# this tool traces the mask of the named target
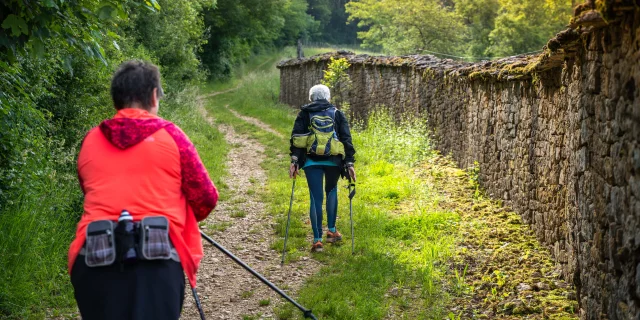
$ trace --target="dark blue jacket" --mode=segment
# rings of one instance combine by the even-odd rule
[[[314,112],[321,111],[334,106],[326,100],[318,100],[314,102],[303,106],[302,107],[296,118],[292,132],[292,136],[295,134],[305,134],[310,132],[310,119],[309,112]],[[335,114],[335,129],[339,140],[344,144],[345,154],[344,162],[355,162],[354,156],[356,152],[353,145],[348,122],[343,112],[338,109]],[[326,157],[322,156],[307,154],[305,148],[294,148],[292,138],[290,141],[290,155],[298,157],[298,163],[302,168],[307,157],[317,160],[330,160],[337,164],[340,168],[344,165],[343,160],[340,155]]]

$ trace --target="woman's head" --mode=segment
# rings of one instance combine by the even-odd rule
[[[146,110],[157,115],[158,107],[158,101],[164,94],[160,82],[160,75],[158,67],[148,62],[136,60],[132,60],[123,63],[114,74],[111,85],[111,93],[115,108],[118,110],[126,108],[137,108]]]
[[[329,101],[330,99],[330,91],[328,87],[324,85],[319,84],[312,87],[309,92],[309,99],[312,103],[313,102],[317,100],[325,100]]]

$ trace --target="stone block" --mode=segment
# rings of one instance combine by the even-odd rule
[[[581,147],[577,152],[577,171],[580,172],[584,172],[587,168],[589,164],[589,155],[587,147]]]

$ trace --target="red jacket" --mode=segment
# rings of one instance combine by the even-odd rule
[[[88,224],[96,220],[117,220],[123,208],[128,210],[137,222],[146,216],[165,215],[170,221],[170,238],[180,258],[182,266],[192,286],[196,286],[196,274],[203,252],[197,221],[204,220],[215,207],[218,199],[218,193],[193,145],[185,134],[174,124],[140,109],[124,109],[117,112],[114,118],[101,123],[100,126],[89,131],[82,144],[78,160],[78,173],[80,184],[84,194],[84,212],[78,225],[75,239],[70,246],[68,266],[70,273],[77,256],[85,241],[85,231]]]

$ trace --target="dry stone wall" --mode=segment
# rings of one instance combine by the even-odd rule
[[[353,117],[365,119],[368,113],[377,108],[389,108],[396,114],[410,114],[427,117],[438,149],[454,158],[462,168],[479,162],[482,185],[491,194],[516,210],[535,231],[540,241],[549,246],[565,277],[575,283],[583,319],[640,319],[640,87],[640,0],[597,0],[578,6],[571,27],[550,40],[542,54],[473,64],[438,59],[431,56],[374,57],[343,52],[281,62],[281,101],[296,107],[306,103],[309,88],[319,82],[331,57],[345,57],[352,63],[349,72],[353,85],[347,95]]]

